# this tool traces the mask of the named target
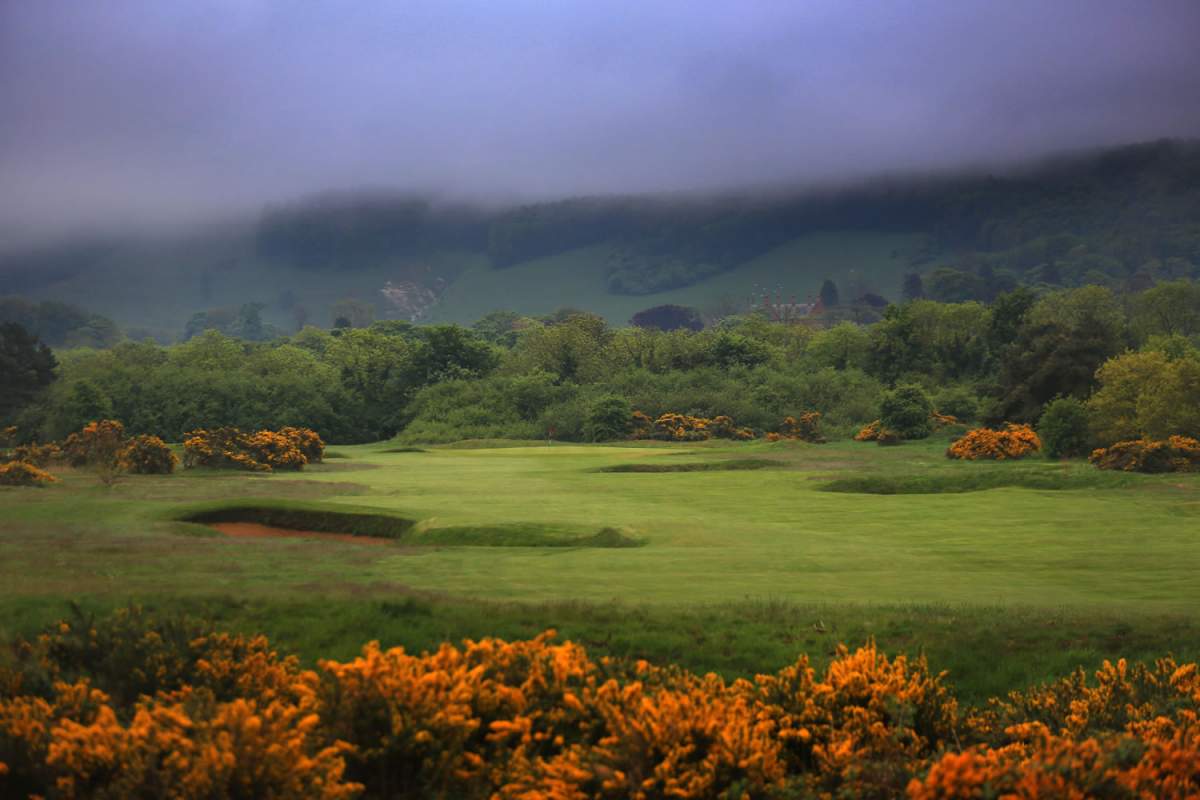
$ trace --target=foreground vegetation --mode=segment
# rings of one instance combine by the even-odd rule
[[[957,797],[1018,792],[1026,796],[1190,797],[1200,790],[1200,674],[1195,663],[1104,664],[1091,682],[1082,671],[1050,684],[994,700],[985,708],[963,707],[923,659],[889,658],[870,645],[853,652],[841,647],[826,669],[818,672],[804,656],[775,673],[733,682],[645,662],[590,658],[583,646],[553,642],[554,632],[514,643],[490,638],[417,655],[371,642],[351,661],[320,660],[315,671],[274,653],[265,638],[231,636],[194,622],[154,620],[136,609],[105,621],[63,621],[20,647],[0,682],[0,787],[9,795],[200,798],[217,796],[356,797],[660,798]]]

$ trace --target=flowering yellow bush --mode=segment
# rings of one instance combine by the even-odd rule
[[[1093,451],[1088,460],[1099,468],[1152,473],[1200,471],[1200,441],[1193,438],[1181,436],[1171,436],[1166,442],[1143,439],[1118,442],[1107,448],[1100,448]]]
[[[184,450],[184,467],[199,466],[269,472],[275,469],[300,470],[308,461],[300,445],[323,454],[324,445],[317,434],[307,429],[284,429],[290,433],[263,430],[253,434],[246,434],[236,428],[227,427],[210,430],[198,430],[185,433]]]
[[[1166,658],[1151,666],[1106,663],[1091,682],[1082,671],[1057,682],[994,701],[985,709],[961,709],[944,682],[922,659],[889,658],[870,645],[851,652],[842,646],[826,670],[818,673],[804,657],[777,673],[734,682],[640,662],[590,658],[579,644],[555,642],[551,631],[527,642],[484,639],[417,655],[371,643],[351,661],[320,661],[314,671],[272,651],[265,639],[145,624],[137,615],[124,615],[111,624],[61,625],[22,647],[20,669],[0,676],[0,797],[354,797],[559,798],[648,798],[1035,797],[1195,797],[1200,790],[1200,671]],[[125,648],[144,666],[130,683],[128,663],[112,655]]]
[[[1041,450],[1042,444],[1036,432],[1029,426],[1009,423],[1001,430],[982,428],[971,430],[951,444],[947,451],[947,457],[967,460],[988,459],[1002,460],[1020,458]]]
[[[279,429],[279,433],[289,439],[292,443],[304,456],[308,463],[318,463],[322,461],[325,448],[325,443],[317,432],[309,428],[287,426]]]
[[[756,437],[751,429],[737,427],[732,418],[722,415],[711,419],[672,412],[665,413],[652,421],[649,416],[640,411],[634,411],[631,420],[631,439],[655,439],[667,441],[700,441],[715,438],[721,438],[741,440],[751,440]]]
[[[21,445],[14,448],[8,456],[14,461],[20,461],[36,467],[44,467],[62,455],[62,451],[58,445],[52,442],[50,443]]]
[[[826,441],[820,432],[819,428],[821,413],[817,411],[808,411],[801,414],[799,418],[791,416],[785,417],[778,432],[774,437],[768,436],[768,441],[778,441],[782,439],[805,441],[815,443],[822,443]]]
[[[854,441],[874,441],[878,440],[880,434],[883,430],[881,420],[874,420],[862,428],[854,437]]]
[[[0,464],[0,485],[17,486],[41,486],[58,481],[53,475],[29,463],[21,461],[14,461]]]
[[[171,474],[179,462],[178,458],[164,442],[157,436],[144,435],[132,438],[118,454],[119,464],[125,471],[136,474]]]

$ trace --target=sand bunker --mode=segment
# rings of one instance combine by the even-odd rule
[[[280,528],[256,523],[238,522],[214,522],[206,524],[224,535],[235,538],[300,538],[345,541],[361,544],[376,545],[384,544],[389,540],[382,538],[356,535],[345,533],[334,533]]]

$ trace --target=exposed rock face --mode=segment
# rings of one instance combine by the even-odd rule
[[[444,280],[437,278],[432,282],[432,286],[424,286],[412,281],[387,282],[381,291],[398,317],[414,322],[421,321],[437,302],[446,285]]]

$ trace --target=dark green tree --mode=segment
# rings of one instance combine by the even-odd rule
[[[33,401],[55,378],[57,362],[49,348],[21,325],[14,323],[2,323],[0,327],[0,387],[0,419],[7,419]]]
[[[832,308],[837,307],[840,303],[839,292],[836,284],[830,279],[825,279],[820,289],[819,294],[823,306],[827,308]]]
[[[890,391],[884,393],[880,408],[880,420],[884,429],[895,432],[904,439],[920,439],[928,437],[932,431],[931,415],[933,408],[931,400],[918,385],[901,385]]]
[[[908,301],[925,298],[924,284],[920,273],[916,272],[909,272],[904,277],[902,287],[902,297]]]

